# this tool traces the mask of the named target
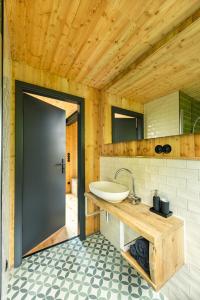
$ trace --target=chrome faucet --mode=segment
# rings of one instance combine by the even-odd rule
[[[131,199],[133,204],[139,204],[141,202],[141,198],[137,196],[136,197],[135,190],[134,177],[132,172],[129,169],[125,168],[121,168],[117,170],[115,174],[114,179],[116,180],[118,175],[123,171],[128,173],[131,177],[132,181],[132,189],[129,194],[128,198]]]

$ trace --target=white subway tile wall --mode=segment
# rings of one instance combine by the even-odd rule
[[[200,161],[184,160],[140,158],[120,157],[101,157],[100,162],[100,176],[101,180],[113,180],[116,170],[123,167],[128,168],[134,173],[136,194],[141,197],[143,202],[151,206],[154,189],[158,189],[161,196],[167,198],[170,202],[170,208],[175,215],[183,219],[185,223],[185,264],[183,268],[171,278],[161,290],[162,293],[171,300],[199,300],[200,298],[200,208]],[[109,226],[106,222],[105,214],[102,212],[100,224],[101,233],[119,249],[119,222],[115,217],[110,217]],[[131,187],[131,181],[125,173],[121,173],[117,179],[121,183],[125,184]],[[125,239],[127,242],[135,238],[136,234],[127,227]]]
[[[173,93],[154,100],[145,104],[144,105],[144,132],[145,138],[150,138],[175,135],[179,134],[179,90]]]

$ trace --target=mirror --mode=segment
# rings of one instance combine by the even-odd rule
[[[194,98],[180,91],[178,91],[173,93],[148,102],[143,105],[143,113],[135,111],[123,109],[119,107],[111,106],[112,134],[112,143],[123,142],[133,140],[137,140],[170,136],[184,134],[196,133],[200,132],[200,100]]]
[[[144,128],[143,130],[144,123],[143,114],[124,109],[118,107],[112,106],[112,141],[113,143],[117,143],[127,141],[143,139],[144,137]]]

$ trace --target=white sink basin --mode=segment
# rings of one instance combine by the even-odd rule
[[[126,198],[128,196],[129,192],[128,188],[125,186],[117,183],[106,181],[95,181],[97,182],[92,182],[89,184],[89,188],[92,193],[101,198],[109,202],[115,203],[120,202]]]

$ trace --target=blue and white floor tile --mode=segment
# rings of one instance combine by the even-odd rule
[[[164,296],[153,291],[151,287],[140,276],[134,269],[130,267],[113,245],[100,234],[94,234],[82,242],[77,238],[66,242],[23,259],[23,263],[20,267],[14,270],[11,276],[8,288],[8,300],[14,299],[19,300],[35,300],[39,299],[54,300],[87,300],[91,299],[106,300],[130,300],[134,299],[149,300],[164,300]]]

